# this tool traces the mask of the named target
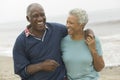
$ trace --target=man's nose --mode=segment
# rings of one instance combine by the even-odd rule
[[[39,16],[38,16],[37,20],[39,21],[43,20],[43,17]]]

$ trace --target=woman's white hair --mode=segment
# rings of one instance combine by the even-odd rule
[[[77,17],[78,19],[78,23],[83,24],[87,24],[88,22],[88,15],[85,10],[77,8],[73,9],[68,13],[71,15],[73,15]]]

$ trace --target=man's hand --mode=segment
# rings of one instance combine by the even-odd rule
[[[96,46],[94,33],[91,29],[86,29],[85,32],[85,37],[86,43],[88,46],[91,52],[97,51],[96,50]]]
[[[53,71],[59,66],[59,62],[58,64],[55,60],[47,59],[49,60],[46,60],[42,62],[35,64],[31,64],[26,67],[26,71],[28,74],[32,74],[30,75],[37,73],[35,72],[44,71]]]
[[[53,71],[59,66],[59,62],[58,64],[55,60],[47,59],[49,60],[45,60],[45,61],[41,63],[41,67],[43,71]]]
[[[96,45],[94,36],[92,34],[88,34],[86,38],[86,42],[91,52],[97,51],[96,50]]]

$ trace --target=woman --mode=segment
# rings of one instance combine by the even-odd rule
[[[67,71],[68,80],[98,80],[99,74],[98,76],[98,72],[102,70],[104,67],[104,62],[102,57],[102,53],[101,46],[99,39],[95,36],[93,37],[92,35],[88,35],[88,36],[85,40],[85,33],[84,28],[88,21],[88,17],[85,10],[80,9],[75,9],[71,10],[67,19],[67,23],[66,24],[68,32],[68,34],[62,41],[61,46],[63,54],[63,56],[62,57],[66,67]]]

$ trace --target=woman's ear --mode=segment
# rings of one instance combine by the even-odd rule
[[[85,24],[80,24],[81,29],[83,30],[85,26]]]

